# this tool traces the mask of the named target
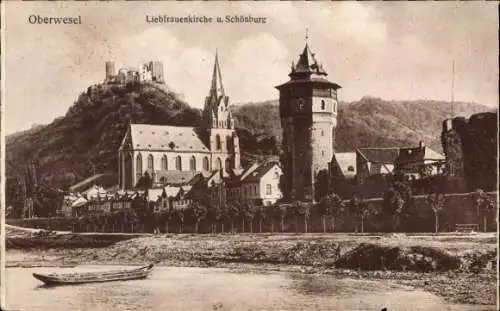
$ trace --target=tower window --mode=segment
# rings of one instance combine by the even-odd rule
[[[322,156],[324,156],[324,150],[321,151]]]
[[[232,144],[232,140],[231,136],[227,136],[226,139],[226,146],[228,151],[232,151],[233,147]]]
[[[222,169],[222,162],[220,158],[217,158],[216,169],[218,170]]]
[[[229,172],[231,168],[231,163],[230,159],[226,159],[225,162],[225,168],[227,172]]]
[[[221,149],[221,139],[219,135],[217,133],[216,138],[216,149],[219,150]]]
[[[203,160],[203,169],[206,171],[210,170],[209,169],[209,161],[208,157],[205,156]]]
[[[323,100],[321,100],[321,110],[325,110],[325,101]]]
[[[297,107],[298,111],[303,111],[305,107],[305,103],[304,99],[300,98],[298,101],[298,103]]]
[[[321,130],[321,136],[324,136],[324,132],[325,131]]]

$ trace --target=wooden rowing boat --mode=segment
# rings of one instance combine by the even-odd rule
[[[73,273],[63,274],[58,274],[54,273],[48,274],[43,274],[33,273],[33,276],[47,285],[63,285],[78,284],[100,282],[120,281],[127,280],[143,279],[147,277],[153,268],[153,264],[149,264],[149,265],[134,269],[119,270],[100,272]]]

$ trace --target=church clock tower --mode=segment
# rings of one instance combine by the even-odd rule
[[[281,123],[283,130],[283,153],[281,161],[284,173],[284,180],[286,184],[283,195],[286,200],[313,201],[314,197],[315,182],[319,171],[328,168],[334,152],[334,139],[337,122],[337,111],[338,107],[337,94],[340,85],[327,80],[327,74],[322,65],[317,60],[306,43],[296,65],[292,63],[289,81],[276,87],[280,91],[279,104]]]

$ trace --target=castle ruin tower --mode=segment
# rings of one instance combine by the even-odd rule
[[[115,71],[115,65],[113,61],[106,61],[105,64],[105,81],[109,81],[113,79],[116,74]]]
[[[241,166],[240,163],[240,156],[239,141],[235,131],[234,122],[230,108],[229,98],[226,94],[223,85],[221,72],[218,57],[218,53],[216,52],[211,84],[208,96],[206,97],[203,115],[203,125],[206,131],[208,144],[212,154],[211,165],[212,169],[221,170],[225,173],[229,173],[232,170],[239,170]]]
[[[307,43],[299,57],[297,64],[292,63],[289,81],[276,87],[280,91],[279,104],[281,123],[283,130],[283,152],[281,162],[283,168],[285,185],[283,194],[285,200],[313,201],[316,178],[319,172],[325,168],[327,171],[334,152],[334,138],[337,121],[337,111],[338,107],[337,94],[340,85],[327,80],[327,74],[322,65],[316,60]]]
[[[151,61],[149,64],[150,69],[151,71],[152,81],[158,83],[165,83],[164,71],[163,64],[161,61]]]

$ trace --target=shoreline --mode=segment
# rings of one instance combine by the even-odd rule
[[[66,234],[44,237],[15,235],[16,247],[8,247],[6,251],[6,266],[12,268],[64,267],[69,268],[81,265],[107,265],[136,266],[153,263],[159,267],[189,267],[230,269],[238,272],[289,273],[328,275],[341,278],[354,278],[372,280],[384,280],[430,292],[452,303],[483,305],[495,305],[497,291],[496,266],[492,263],[497,260],[496,246],[497,240],[496,235],[487,234],[463,235],[427,235],[413,236],[402,234],[393,234],[373,236],[327,234],[288,235],[284,234],[266,235],[253,234],[237,235],[216,234],[212,235],[197,235],[187,234],[132,237],[97,247],[90,247],[97,236]],[[7,236],[7,241],[13,236]]]
[[[374,281],[387,281],[413,289],[420,289],[441,297],[449,303],[491,306],[496,304],[496,273],[468,273],[451,271],[434,273],[408,272],[385,270],[387,271],[363,271],[351,269],[342,269],[306,266],[302,265],[270,264],[256,264],[236,262],[230,263],[219,262],[185,261],[165,261],[154,265],[158,267],[174,267],[220,269],[225,269],[241,273],[291,273],[325,275],[340,278],[362,279]],[[37,268],[41,267],[62,268],[70,268],[80,266],[139,266],[147,263],[142,261],[130,262],[101,262],[97,261],[85,262],[70,262],[57,259],[55,260],[16,262],[7,260],[7,264],[20,263],[18,267],[7,267],[6,272],[11,268]],[[478,297],[477,293],[483,293],[482,297]]]

